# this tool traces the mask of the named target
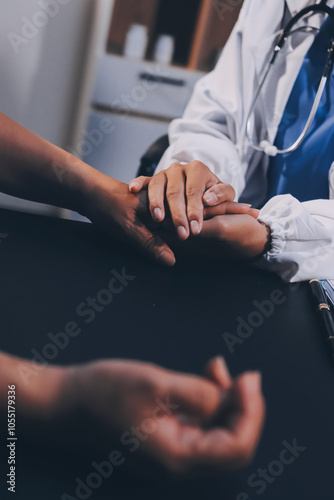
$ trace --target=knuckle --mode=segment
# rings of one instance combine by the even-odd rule
[[[216,220],[217,220],[218,227],[221,232],[224,232],[226,228],[226,225],[224,220],[224,216],[217,216]]]
[[[182,191],[178,188],[174,186],[173,187],[169,187],[166,192],[167,199],[174,199],[180,196],[181,192]]]
[[[161,184],[162,179],[158,177],[158,174],[156,177],[152,178],[152,180],[150,182],[149,189],[152,190],[152,188],[155,188]]]
[[[153,252],[156,246],[156,239],[153,235],[144,240],[143,245],[143,247],[146,251]]]
[[[134,231],[134,224],[133,220],[126,218],[127,219],[122,222],[122,226],[123,228],[125,233],[128,234],[132,234]]]
[[[233,201],[235,197],[235,191],[234,189],[231,185],[220,182],[220,183],[213,187],[212,189],[215,193],[222,201],[225,200]]]
[[[220,240],[224,240],[226,237],[226,225],[224,221],[224,216],[217,216],[217,236]]]
[[[139,379],[138,379],[136,383],[136,393],[146,397],[150,399],[154,399],[158,397],[159,395],[159,389],[153,378],[147,377],[143,377]]]
[[[150,188],[154,188],[160,186],[164,181],[164,175],[161,175],[161,173],[159,173],[157,174],[151,178],[150,183]]]
[[[168,171],[174,172],[179,170],[182,165],[178,163],[174,163],[169,167]]]
[[[201,189],[197,186],[189,186],[188,188],[187,186],[186,194],[188,198],[201,198],[204,190],[205,189]]]
[[[199,170],[208,169],[208,168],[205,164],[200,161],[196,160],[192,160],[188,165],[189,166],[193,169]]]
[[[227,184],[225,184],[225,186],[227,189],[227,190],[232,197],[233,195],[233,199],[235,198],[235,194],[236,194],[234,189],[231,185]]]

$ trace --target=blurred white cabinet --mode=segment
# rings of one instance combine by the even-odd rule
[[[95,77],[97,59],[105,46],[113,0],[53,0],[49,2],[40,0],[0,0],[0,31],[1,35],[0,52],[0,111],[30,130],[62,148],[68,148],[75,144],[77,135],[85,126],[88,114]],[[54,213],[55,208],[16,199],[0,193],[0,206],[29,211],[44,213]]]
[[[195,83],[204,73],[171,66],[163,66],[158,63],[145,61],[136,61],[113,55],[107,54],[100,59],[92,101],[92,107],[84,140],[88,141],[85,154],[81,156],[84,161],[110,176],[127,183],[135,177],[138,170],[140,158],[152,143],[168,131],[168,126],[171,120],[181,116],[191,96]],[[97,141],[95,146],[89,138],[91,133],[94,137],[94,131],[100,130],[102,118],[109,120],[111,130],[109,134],[104,134],[103,141]]]
[[[154,62],[133,60],[118,56],[107,54],[100,59],[92,102],[93,100],[93,105],[99,105],[115,109],[125,109],[132,113],[141,113],[167,119],[172,119],[181,115],[191,96],[196,81],[201,77],[203,73],[173,66],[169,66]]]

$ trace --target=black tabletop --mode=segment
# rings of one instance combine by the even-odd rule
[[[233,375],[252,369],[261,371],[267,408],[266,424],[254,462],[242,471],[208,480],[198,479],[167,486],[130,475],[126,467],[120,467],[96,489],[81,492],[81,497],[99,500],[120,499],[202,498],[236,500],[271,499],[333,500],[334,490],[334,366],[330,359],[307,284],[284,285],[280,279],[253,266],[180,257],[174,269],[166,269],[150,262],[124,245],[97,232],[92,225],[0,210],[0,283],[1,323],[0,350],[30,359],[35,356],[54,357],[52,362],[63,365],[110,357],[145,360],[176,370],[201,374],[207,359],[219,354],[224,356]],[[92,470],[92,462],[104,458],[55,446],[26,443],[23,436],[17,447],[18,468],[16,500],[75,499],[76,478],[84,482]],[[65,349],[54,350],[50,335],[63,331],[70,321],[78,324],[82,332],[70,341]],[[122,285],[120,293],[114,294],[111,301],[105,293],[109,281],[116,276]],[[1,470],[0,497],[7,498],[6,480]],[[96,299],[100,306],[98,311],[88,305],[87,298]],[[0,454],[4,455],[6,443],[2,438]]]

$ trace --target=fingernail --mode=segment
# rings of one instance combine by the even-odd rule
[[[218,198],[216,194],[214,193],[206,193],[204,196],[204,201],[208,204],[213,204],[218,202]]]
[[[162,221],[163,217],[162,210],[159,208],[155,208],[153,212],[154,216],[155,219],[160,221],[161,219]]]
[[[251,208],[252,206],[252,204],[248,204],[242,203],[239,205],[245,206],[243,207]]]
[[[251,215],[255,217],[256,219],[258,218],[260,214],[260,210],[251,208],[249,210],[249,215]]]
[[[130,190],[135,189],[137,189],[139,186],[137,182],[131,182],[129,186],[129,188]]]
[[[177,232],[180,239],[185,240],[183,239],[187,239],[188,235],[188,233],[185,227],[183,226],[178,226],[177,228]]]
[[[192,234],[194,235],[198,235],[200,232],[200,227],[199,223],[195,220],[192,220],[190,224]]]
[[[252,372],[246,375],[248,376],[245,378],[245,382],[249,391],[256,391],[261,390],[262,380],[262,376],[260,372]]]
[[[224,373],[228,371],[228,370],[224,357],[220,356],[217,356],[215,359],[217,364],[218,364],[219,369],[223,371]]]
[[[223,356],[219,355],[214,358],[219,364],[226,366],[225,365],[225,360]]]
[[[167,265],[170,266],[170,267],[175,265],[176,261],[175,257],[172,253],[167,251],[168,250],[164,250],[159,254],[158,259],[158,260]]]

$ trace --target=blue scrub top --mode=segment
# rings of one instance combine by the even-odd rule
[[[272,158],[269,167],[267,200],[278,194],[291,194],[300,201],[329,198],[329,187],[328,176],[330,167],[334,160],[334,71],[327,83],[316,115],[312,126],[303,142],[296,151]],[[285,109],[275,140],[275,144],[279,150],[290,147],[297,140],[305,125],[315,98],[327,59],[327,51],[333,38],[333,23],[329,17],[323,25],[306,56]]]

